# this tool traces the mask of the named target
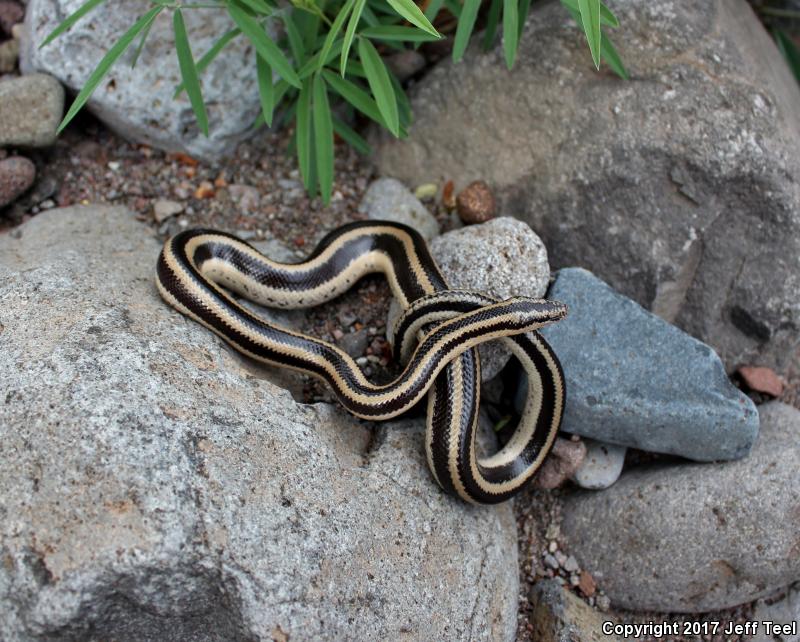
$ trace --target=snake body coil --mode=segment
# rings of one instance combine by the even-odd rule
[[[324,238],[307,260],[293,265],[274,262],[237,237],[213,230],[187,230],[167,240],[157,263],[156,284],[163,298],[175,308],[209,328],[242,353],[258,361],[299,370],[326,380],[346,409],[357,416],[373,420],[389,419],[404,413],[428,394],[427,457],[433,476],[444,489],[474,503],[503,502],[522,488],[542,463],[558,431],[564,407],[564,381],[557,358],[536,329],[565,317],[566,309],[561,303],[518,297],[499,302],[483,295],[449,290],[419,233],[401,224],[371,221],[346,224]],[[275,308],[307,308],[329,301],[353,286],[363,275],[382,271],[405,312],[395,325],[395,353],[406,365],[402,373],[389,385],[370,384],[352,358],[334,345],[265,321],[239,304],[221,286],[262,305]],[[476,345],[494,339],[503,339],[528,373],[529,389],[526,407],[512,438],[498,453],[486,458],[477,457],[475,446],[480,390],[480,371]]]

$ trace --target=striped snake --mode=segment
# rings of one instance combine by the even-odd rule
[[[449,290],[422,237],[410,227],[390,222],[368,221],[347,224],[327,235],[305,261],[294,264],[276,263],[233,235],[213,230],[186,230],[167,240],[158,259],[155,282],[162,297],[176,309],[210,329],[244,355],[264,363],[291,368],[324,379],[348,412],[368,420],[387,420],[408,411],[427,394],[426,456],[433,475],[443,489],[472,503],[493,504],[509,499],[532,477],[551,448],[563,414],[565,389],[562,371],[556,356],[536,329],[565,317],[567,307],[560,303],[517,296],[502,302],[477,293]],[[329,301],[352,287],[364,274],[383,272],[404,312],[393,326],[395,356],[406,366],[393,382],[381,386],[369,382],[353,359],[333,344],[269,323],[242,306],[223,287],[266,307],[292,309],[311,307]],[[528,372],[528,396],[524,411],[510,440],[495,455],[479,458],[475,445],[480,394],[480,365],[476,345],[501,338]]]

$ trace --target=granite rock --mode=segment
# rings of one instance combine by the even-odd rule
[[[509,217],[500,217],[479,225],[475,225],[452,231],[434,239],[430,244],[431,253],[451,288],[478,291],[500,299],[519,295],[540,298],[544,296],[550,275],[547,253],[543,243],[528,225]],[[498,375],[510,357],[510,353],[499,341],[479,345],[482,381],[487,381]],[[391,328],[400,311],[399,306],[393,303],[389,311],[387,327]]]
[[[514,640],[518,585],[515,522],[510,507],[475,508],[443,494],[429,475],[422,446],[423,419],[415,419],[370,427],[328,404],[299,404],[280,385],[276,372],[240,358],[203,327],[183,317],[160,300],[152,280],[160,242],[128,212],[118,208],[91,206],[48,211],[0,238],[0,381],[4,382],[0,410],[0,639],[8,642],[87,640],[239,641],[285,639]]]
[[[756,603],[751,620],[760,624],[759,629],[750,642],[800,642],[800,582],[786,589],[778,599],[762,599]],[[772,630],[768,633],[765,625],[767,621],[781,626],[781,632],[775,635]],[[795,624],[794,633],[783,634],[783,626]]]
[[[64,104],[64,90],[58,80],[46,74],[31,74],[31,75],[14,78],[0,82],[0,146],[42,147],[50,145],[56,140],[56,131],[62,117]]]
[[[761,432],[750,456],[739,461],[707,464],[688,463],[636,468],[627,472],[610,488],[601,492],[583,491],[568,498],[564,506],[562,529],[571,551],[585,569],[591,572],[616,607],[633,610],[699,613],[736,606],[773,593],[800,579],[800,489],[797,466],[800,456],[800,411],[777,401],[760,406]]]
[[[407,225],[415,229],[428,241],[439,235],[439,225],[435,218],[430,214],[426,208],[402,182],[392,178],[381,178],[371,183],[360,204],[359,211],[372,220],[386,220]]]
[[[677,455],[700,461],[741,458],[749,452],[758,431],[758,415],[752,401],[732,385],[719,358],[711,348],[640,307],[637,303],[620,294],[585,269],[561,269],[546,296],[567,304],[570,312],[565,320],[540,330],[559,358],[563,367],[568,391],[562,430],[606,442],[650,451]]]
[[[618,637],[602,633],[602,624],[607,618],[594,610],[582,600],[562,587],[553,579],[538,581],[531,590],[529,599],[532,606],[531,621],[533,625],[532,639],[538,642],[620,642]]]
[[[606,69],[594,71],[583,34],[558,2],[534,6],[521,38],[517,63],[511,73],[505,69],[501,44],[484,56],[476,39],[461,65],[444,61],[418,84],[411,97],[415,120],[404,141],[376,134],[374,147],[379,170],[409,183],[453,179],[457,188],[480,178],[494,187],[500,212],[509,212],[531,224],[547,245],[553,267],[578,266],[588,268],[626,295],[715,348],[729,371],[750,362],[782,370],[800,361],[800,118],[800,91],[772,41],[745,0],[629,0],[612,6],[622,25],[610,33],[631,75],[625,82]]]
[[[208,114],[210,135],[207,139],[198,127],[186,93],[173,100],[173,95],[181,80],[175,49],[171,12],[165,11],[155,19],[147,40],[135,67],[131,66],[136,47],[132,46],[113,67],[87,103],[88,109],[117,133],[132,141],[211,160],[232,152],[236,144],[251,135],[260,106],[252,47],[245,38],[238,38],[227,45],[201,75],[201,83]],[[73,92],[79,91],[103,56],[119,38],[152,4],[147,0],[130,0],[123,3],[103,3],[46,47],[40,48],[46,36],[68,15],[81,5],[80,0],[32,0],[28,3],[20,65],[24,72],[43,71],[55,76]],[[198,57],[234,25],[224,10],[204,10],[184,11],[184,18],[193,54]]]

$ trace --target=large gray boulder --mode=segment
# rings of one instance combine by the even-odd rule
[[[565,502],[562,528],[572,553],[597,580],[615,606],[633,610],[700,613],[734,606],[770,595],[800,579],[800,479],[797,464],[800,459],[800,411],[788,405],[774,402],[760,407],[761,431],[750,457],[734,462],[714,464],[674,464],[629,470],[609,490],[579,492]]]
[[[6,641],[95,639],[181,641],[307,639],[512,640],[515,632],[518,579],[515,526],[510,507],[475,508],[441,493],[427,472],[419,418],[373,429],[328,404],[302,405],[274,382],[273,371],[243,361],[207,330],[163,304],[152,282],[159,241],[127,211],[106,206],[50,210],[0,239],[0,559],[0,639]]]
[[[500,210],[524,218],[545,241],[553,268],[576,265],[588,268],[628,296],[717,349],[729,370],[744,362],[759,362],[781,369],[794,359],[800,342],[800,279],[800,91],[769,37],[744,0],[631,0],[613,4],[622,25],[612,36],[632,76],[627,82],[606,71],[594,72],[583,36],[557,1],[533,11],[522,36],[520,54],[513,72],[505,71],[501,46],[486,56],[473,48],[462,64],[443,63],[420,84],[411,101],[416,118],[407,140],[395,142],[384,136],[375,146],[379,170],[414,185],[444,176],[463,186],[474,179],[485,179],[496,191]]]
[[[154,21],[146,44],[135,67],[131,66],[137,43],[133,44],[112,69],[90,99],[87,107],[117,133],[130,140],[155,146],[170,151],[182,151],[198,157],[213,159],[232,151],[237,143],[252,134],[252,126],[260,110],[253,50],[244,37],[239,37],[229,44],[202,74],[201,81],[209,119],[210,136],[206,139],[198,128],[186,93],[173,100],[173,95],[181,80],[174,44],[171,14],[167,9]],[[103,3],[50,44],[40,48],[47,35],[67,16],[82,4],[82,0],[32,0],[28,3],[20,65],[25,74],[37,70],[47,72],[60,80],[73,92],[79,91],[102,57],[137,19],[154,4],[147,0]],[[234,25],[224,10],[197,9],[183,11],[193,54],[197,60]]]

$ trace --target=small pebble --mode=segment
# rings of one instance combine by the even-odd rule
[[[563,565],[564,568],[567,572],[574,573],[580,569],[579,564],[574,556],[570,555],[565,561]]]
[[[548,549],[550,553],[555,553],[558,549],[558,543],[555,541],[551,541],[549,545]]]
[[[466,224],[484,223],[494,217],[496,209],[495,199],[487,183],[483,181],[474,181],[461,191],[456,198],[456,209],[462,221]]]
[[[549,568],[556,570],[559,568],[559,564],[557,560],[554,556],[549,554],[545,554],[543,558],[544,564]]]
[[[417,187],[414,192],[415,197],[421,200],[425,200],[434,198],[438,191],[438,185],[435,183],[425,183]]]
[[[771,368],[755,366],[741,366],[737,372],[746,386],[753,391],[763,393],[774,397],[778,397],[782,394],[784,386],[782,380]]]
[[[610,609],[611,605],[610,599],[606,595],[601,595],[596,597],[596,605],[599,610],[603,612],[606,612]]]
[[[590,597],[594,595],[596,591],[596,584],[591,574],[587,571],[584,571],[580,574],[578,586],[583,594],[587,597]]]
[[[576,442],[558,437],[551,452],[545,460],[534,481],[535,487],[543,489],[552,489],[560,487],[572,476],[582,463],[586,455],[586,446],[581,442]]]
[[[13,156],[0,161],[0,208],[12,202],[31,187],[36,177],[36,168],[32,161],[24,157],[18,156]]]
[[[183,211],[184,208],[182,204],[175,201],[164,199],[158,199],[153,206],[153,215],[156,222],[161,223],[167,219]]]
[[[0,29],[8,35],[12,35],[13,27],[17,24],[22,22],[24,18],[24,9],[20,4],[12,0],[0,0]]]

